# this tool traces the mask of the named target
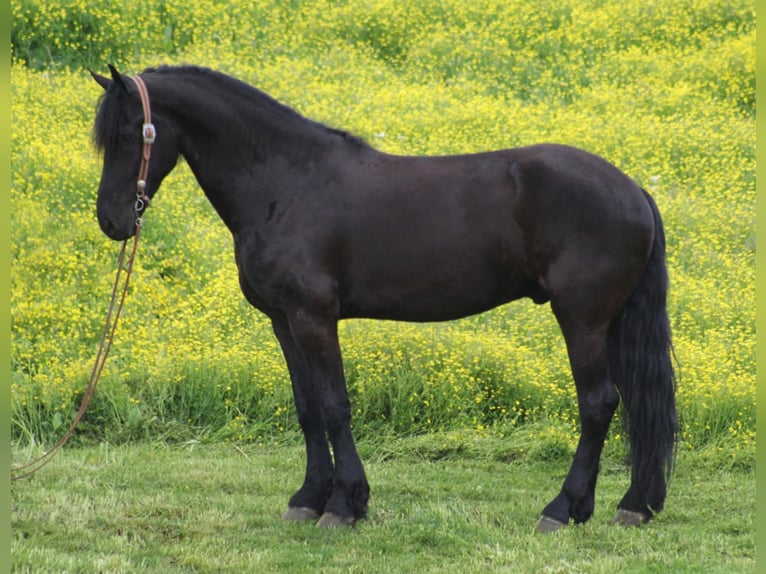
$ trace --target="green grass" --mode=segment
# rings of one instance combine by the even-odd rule
[[[385,450],[371,443],[361,443],[372,491],[369,518],[350,530],[319,530],[311,524],[286,524],[279,518],[288,498],[303,477],[303,447],[286,444],[257,446],[209,445],[168,446],[156,443],[68,449],[33,478],[12,484],[12,563],[14,572],[254,572],[266,574],[272,572],[517,572],[606,573],[623,572],[722,573],[755,571],[755,486],[754,473],[716,468],[694,453],[681,454],[665,511],[649,524],[633,530],[607,526],[629,479],[617,455],[606,456],[599,482],[596,513],[588,524],[545,536],[532,534],[533,525],[542,507],[555,495],[566,471],[568,458],[506,462],[502,441],[464,441],[461,453],[445,452],[439,445],[448,439],[435,436],[387,442]]]

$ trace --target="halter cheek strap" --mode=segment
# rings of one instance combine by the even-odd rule
[[[148,91],[144,82],[140,76],[135,76],[131,78],[137,87],[140,97],[142,105],[144,117],[144,121],[142,129],[143,147],[137,183],[137,190],[135,207],[136,217],[136,225],[140,226],[142,223],[140,215],[143,209],[149,206],[150,200],[145,191],[148,172],[149,162],[151,155],[151,145],[156,141],[156,129],[151,120],[151,111]]]

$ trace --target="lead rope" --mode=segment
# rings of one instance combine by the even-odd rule
[[[141,78],[137,76],[132,78],[139,91],[144,115],[143,134],[144,141],[137,185],[135,206],[136,224],[132,247],[125,268],[125,275],[121,290],[119,286],[124,264],[128,240],[123,241],[118,258],[118,265],[103,333],[93,368],[79,409],[70,427],[64,435],[50,450],[26,464],[11,469],[11,479],[16,480],[29,477],[50,462],[55,454],[67,443],[83,416],[95,391],[112,344],[118,321],[127,293],[142,225],[141,213],[149,205],[149,199],[145,194],[146,180],[151,149],[156,137],[156,130],[151,121],[151,112],[146,87]]]
[[[46,453],[26,464],[12,469],[11,474],[12,481],[25,478],[35,473],[48,463],[59,450],[66,444],[84,415],[96,388],[109,352],[127,291],[138,242],[140,226],[138,226],[134,237],[133,246],[128,261],[123,286],[119,295],[118,288],[125,258],[127,240],[123,241],[118,260],[118,267],[112,291],[111,300],[103,332],[96,359],[79,409],[69,429],[59,441]]]

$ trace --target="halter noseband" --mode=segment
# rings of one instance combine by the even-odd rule
[[[137,87],[141,100],[144,117],[144,121],[142,129],[143,143],[143,147],[137,183],[136,201],[135,204],[136,224],[139,228],[142,223],[140,215],[142,210],[149,206],[150,199],[145,193],[149,162],[151,155],[151,145],[156,141],[156,129],[154,125],[151,121],[151,111],[149,97],[147,89],[143,79],[139,76],[135,76],[131,78]]]

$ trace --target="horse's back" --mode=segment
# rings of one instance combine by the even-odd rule
[[[574,268],[597,279],[625,273],[631,282],[647,257],[652,238],[652,214],[640,188],[616,167],[601,158],[575,148],[555,144],[452,157],[401,157],[380,155],[367,169],[349,204],[345,225],[350,236],[345,277],[347,315],[417,320],[443,320],[478,312],[520,297],[530,297],[541,303],[569,285]]]

